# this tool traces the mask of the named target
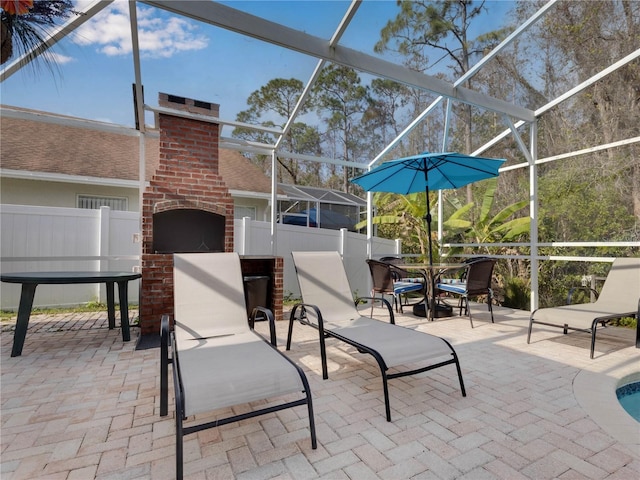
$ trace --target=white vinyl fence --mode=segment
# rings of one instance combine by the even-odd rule
[[[140,221],[138,212],[114,211],[105,206],[98,210],[2,204],[0,208],[0,271],[4,273],[34,271],[135,271],[140,266]],[[357,233],[277,224],[276,255],[284,257],[284,295],[297,297],[299,293],[290,251],[337,251],[342,253],[354,294],[367,295],[370,287],[370,277],[366,262],[366,236]],[[34,306],[70,306],[95,301],[106,302],[105,285],[87,284],[83,285],[39,285],[36,292]],[[252,221],[247,218],[235,221],[235,250],[242,255],[271,255],[271,223]],[[21,285],[2,282],[0,286],[0,309],[5,310],[17,310]],[[373,257],[396,253],[398,242],[375,238],[373,245]],[[129,298],[131,303],[139,303],[139,282],[129,282]]]
[[[370,274],[366,263],[367,253],[367,241],[365,235],[347,231],[346,228],[340,231],[281,224],[277,224],[276,247],[276,255],[284,258],[284,292],[285,296],[299,297],[299,292],[291,252],[296,251],[338,251],[342,256],[351,286],[355,294],[363,296],[369,295],[371,285]],[[253,255],[271,255],[270,232],[271,224],[267,222],[257,222],[246,218],[242,220],[236,220],[235,229],[235,248],[240,254]],[[372,254],[374,258],[395,253],[400,243],[387,239],[373,238]]]
[[[133,271],[140,263],[140,243],[134,243],[134,235],[140,231],[139,213],[135,212],[113,211],[106,206],[99,210],[2,204],[0,208],[0,268],[3,273],[49,271]],[[34,306],[67,306],[95,301],[106,302],[106,292],[104,284],[85,284],[81,285],[41,285],[37,287]],[[0,287],[0,308],[7,310],[17,310],[20,294],[20,285],[1,282]],[[129,298],[132,303],[138,303],[138,282],[129,282]]]

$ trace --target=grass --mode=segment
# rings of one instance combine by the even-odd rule
[[[31,315],[44,314],[52,315],[68,313],[97,312],[102,311],[106,311],[107,307],[106,303],[94,302],[88,302],[88,303],[72,307],[33,308],[31,314]],[[0,310],[0,321],[5,322],[13,319],[17,316],[17,311]],[[138,305],[130,305],[128,310],[137,309]],[[116,305],[116,310],[118,310],[118,305]]]

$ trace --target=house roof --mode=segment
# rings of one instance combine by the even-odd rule
[[[286,195],[288,200],[296,200],[355,206],[362,207],[366,207],[367,203],[366,201],[352,194],[323,188],[306,186],[284,184],[280,183],[279,188]]]
[[[2,146],[0,154],[0,165],[2,169],[74,176],[137,181],[139,177],[139,136],[91,128],[91,122],[82,119],[82,126],[73,122],[79,119],[14,107],[5,107],[22,113],[20,117],[3,114],[0,120],[0,129],[2,133]],[[220,149],[219,154],[220,173],[229,189],[248,192],[271,193],[271,179],[258,167],[237,151]],[[145,154],[146,179],[150,179],[158,165],[159,140],[157,134],[146,135]]]

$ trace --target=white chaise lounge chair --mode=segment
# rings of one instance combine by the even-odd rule
[[[542,308],[531,313],[527,339],[527,343],[530,343],[531,334],[533,323],[562,328],[565,335],[570,330],[591,333],[591,339],[590,358],[594,358],[597,325],[605,326],[609,321],[625,317],[635,317],[640,295],[640,258],[616,258],[613,263],[597,300],[592,303],[558,306],[560,307]],[[638,339],[638,330],[636,335]]]
[[[176,477],[183,478],[183,435],[300,405],[307,404],[312,448],[317,448],[311,395],[306,376],[300,368],[275,348],[275,319],[269,310],[262,308],[254,309],[253,316],[258,311],[270,321],[271,344],[250,329],[246,311],[239,255],[232,253],[174,254],[174,328],[169,342],[169,318],[163,315],[161,329],[161,384],[160,415],[168,415],[168,363],[172,364],[175,396],[176,446]],[[183,420],[190,416],[231,406],[248,403],[269,398],[268,406],[241,414],[195,425],[183,426]],[[294,392],[303,393],[302,398],[291,400]],[[169,343],[173,355],[169,358]],[[286,401],[281,400],[282,395],[288,396]]]
[[[386,304],[390,317],[390,324],[361,315],[356,307],[341,258],[337,252],[292,252],[302,296],[302,303],[295,305],[290,316],[287,343],[287,351],[291,346],[293,327],[295,320],[318,329],[319,335],[323,379],[328,379],[325,337],[332,337],[355,347],[360,352],[372,355],[378,363],[382,377],[387,422],[391,420],[388,385],[388,379],[420,373],[448,365],[455,365],[462,394],[466,396],[461,370],[456,352],[447,340],[426,333],[396,325],[392,307],[386,300],[376,299]],[[391,368],[395,373],[388,373]]]

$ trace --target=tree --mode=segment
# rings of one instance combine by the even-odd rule
[[[585,78],[596,74],[602,65],[614,62],[636,48],[640,39],[640,5],[636,2],[589,2],[577,5],[561,4],[557,13],[549,22],[557,22],[554,44],[567,55],[574,67],[577,78]],[[597,82],[581,100],[579,104],[583,112],[584,126],[590,129],[581,129],[579,138],[592,138],[599,142],[608,143],[624,138],[640,135],[637,113],[640,109],[640,69],[636,63],[627,65],[608,77],[606,81]],[[631,198],[636,217],[640,222],[640,147],[636,145],[622,150],[609,149],[605,155],[597,159],[604,170],[618,177],[612,184],[624,195]],[[577,43],[581,48],[574,48]]]
[[[534,27],[531,38],[535,39],[522,59],[523,69],[531,65],[543,73],[538,83],[542,97],[552,98],[565,92],[574,85],[598,73],[603,65],[611,65],[636,49],[640,41],[640,3],[631,1],[595,1],[591,2],[559,2],[551,13]],[[640,69],[635,61],[618,69],[562,105],[545,113],[539,120],[539,151],[541,156],[549,156],[638,136],[640,132],[637,112],[640,108]],[[623,147],[609,149],[598,155],[585,156],[577,163],[574,177],[590,183],[596,190],[611,189],[617,191],[620,199],[612,204],[628,205],[636,218],[636,224],[640,224],[640,148],[637,143]],[[527,17],[538,5],[533,2],[521,2],[517,11],[517,21]],[[550,165],[542,171],[543,177],[557,168],[566,169],[571,164],[563,161],[562,166]],[[579,168],[588,161],[590,168]]]
[[[369,105],[362,118],[363,127],[373,135],[377,135],[381,142],[371,142],[374,150],[378,151],[401,133],[401,128],[399,124],[399,114],[407,104],[408,90],[405,86],[390,80],[377,78],[371,81],[369,103]]]
[[[304,88],[303,82],[294,78],[288,79],[277,78],[271,80],[259,89],[251,93],[247,101],[249,109],[242,111],[237,115],[236,120],[245,123],[259,123],[264,126],[284,128],[286,123],[291,116]],[[320,151],[320,136],[316,127],[310,126],[302,122],[296,122],[290,128],[281,146],[285,150],[295,153],[318,155]],[[317,166],[296,160],[278,156],[278,160],[281,170],[278,174],[279,178],[297,185],[308,169],[317,174]],[[242,127],[236,127],[232,133],[236,137],[255,142],[273,144],[276,140],[275,135]],[[254,157],[254,162],[269,172],[271,159],[263,155]],[[300,109],[299,114],[307,113],[312,105],[307,103]]]
[[[336,157],[341,158],[345,161],[355,161],[353,152],[357,149],[357,139],[355,128],[360,121],[362,114],[366,109],[368,98],[368,88],[361,85],[361,80],[358,74],[352,69],[344,66],[328,65],[321,72],[314,87],[317,103],[318,113],[328,115],[324,119],[328,129],[333,135]],[[343,167],[343,191],[349,192],[349,168]]]
[[[55,65],[55,59],[42,47],[46,34],[47,28],[55,26],[57,21],[68,18],[72,14],[78,14],[73,9],[73,4],[71,0],[25,0],[20,2],[10,1],[4,1],[0,3],[2,10],[0,14],[1,26],[1,37],[0,64],[4,64],[16,54],[21,55],[31,52],[30,59],[40,58],[50,69]]]
[[[453,72],[455,78],[459,78],[469,70],[472,58],[480,56],[492,45],[496,44],[497,36],[483,35],[475,39],[469,39],[469,32],[472,21],[480,15],[484,9],[484,0],[474,6],[473,0],[440,0],[436,1],[414,0],[398,0],[401,12],[382,29],[380,39],[375,46],[375,51],[381,53],[388,49],[392,49],[410,58],[427,58],[426,71],[448,59],[448,66]],[[453,109],[462,120],[463,131],[464,153],[472,153],[472,108],[468,105],[459,105]],[[471,186],[467,190],[467,201],[471,202]],[[470,87],[472,81],[468,80],[464,85]],[[431,58],[427,55],[433,52],[435,58]],[[394,43],[395,49],[389,46]]]

